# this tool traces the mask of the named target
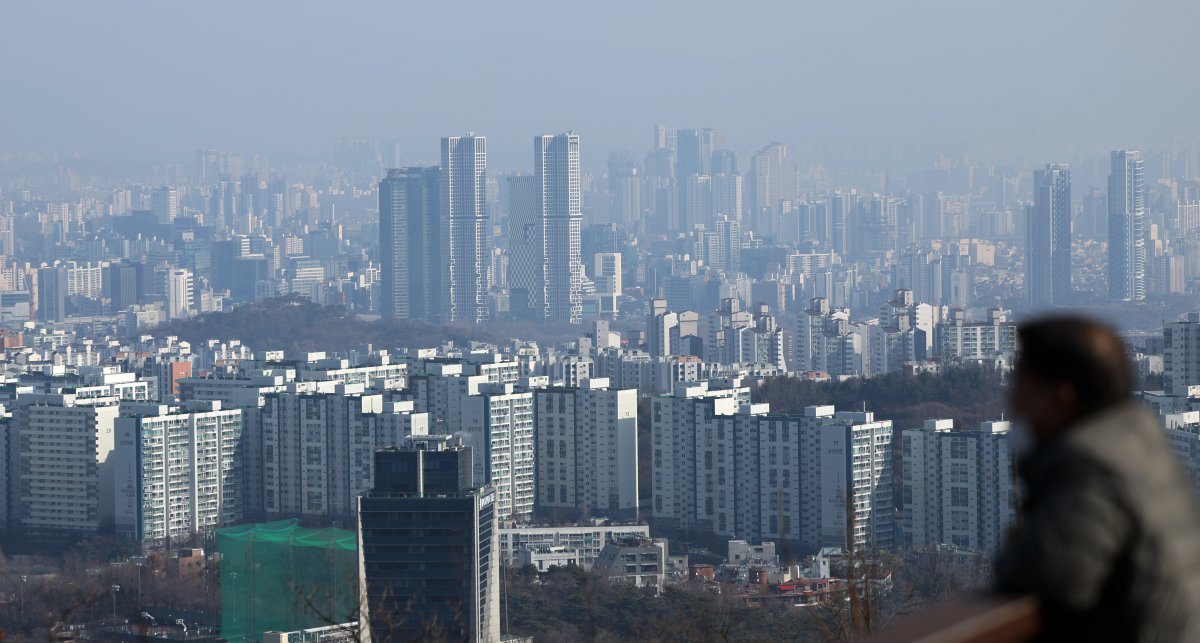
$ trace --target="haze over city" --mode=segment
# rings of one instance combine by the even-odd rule
[[[3,3],[0,22],[0,640],[300,643],[667,641],[1200,641],[1200,88],[1194,78],[1200,2],[1033,2],[272,2]]]
[[[202,147],[312,158],[340,138],[397,138],[408,163],[437,158],[430,133],[477,131],[493,137],[492,166],[502,171],[521,168],[531,132],[574,130],[587,135],[590,163],[596,164],[612,151],[641,149],[649,123],[719,128],[740,153],[777,139],[823,161],[823,146],[880,150],[871,170],[886,170],[887,150],[905,145],[899,160],[924,162],[941,151],[960,151],[1007,162],[1100,155],[1110,148],[1159,146],[1200,135],[1192,116],[1200,88],[1185,80],[1191,27],[1200,17],[1200,7],[1185,0],[1145,3],[1067,1],[980,3],[945,0],[908,3],[762,2],[744,6],[718,2],[490,3],[267,3],[89,3],[68,8],[55,3],[7,3],[3,11],[5,35],[0,45],[6,99],[0,105],[0,144],[11,150],[80,149],[93,159],[172,160]]]

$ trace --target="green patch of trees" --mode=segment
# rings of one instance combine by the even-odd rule
[[[978,367],[950,367],[936,373],[921,373],[917,374],[893,373],[865,379],[855,378],[839,382],[817,382],[788,377],[771,378],[762,382],[752,394],[754,401],[770,403],[773,413],[800,413],[808,405],[834,405],[841,410],[872,410],[878,419],[891,419],[896,430],[918,427],[928,418],[954,418],[959,428],[975,429],[981,421],[1000,419],[1006,408],[1006,386],[1001,373],[994,369]]]

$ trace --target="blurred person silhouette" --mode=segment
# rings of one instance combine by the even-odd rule
[[[1012,439],[1019,473],[1025,484],[1025,497],[1017,522],[995,561],[996,588],[1005,594],[1032,594],[1040,600],[1044,626],[1040,641],[1200,641],[1200,510],[1192,483],[1172,450],[1156,416],[1133,399],[1133,374],[1123,343],[1110,328],[1079,317],[1051,317],[1022,324],[1018,330],[1018,354],[1010,403],[1020,427]],[[1020,449],[1022,432],[1028,445]]]

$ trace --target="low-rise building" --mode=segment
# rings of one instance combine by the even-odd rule
[[[516,564],[516,552],[521,549],[541,547],[567,547],[579,553],[579,566],[590,569],[605,545],[615,540],[626,537],[650,538],[650,530],[646,524],[613,524],[598,520],[595,524],[555,526],[540,526],[512,525],[499,527],[499,545],[502,563],[509,565]]]
[[[580,565],[580,556],[578,551],[570,547],[556,546],[537,546],[521,548],[516,553],[516,562],[518,567],[534,566],[539,572],[543,572],[554,566]]]
[[[638,587],[653,587],[661,593],[665,583],[665,571],[668,554],[668,543],[666,539],[656,538],[627,537],[611,542],[605,546],[595,563],[595,570],[613,582],[625,583]]]

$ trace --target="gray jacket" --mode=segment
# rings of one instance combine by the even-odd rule
[[[1130,403],[1093,415],[1034,452],[1020,467],[1028,491],[1022,519],[997,558],[995,569],[997,588],[1006,593],[1034,594],[1042,600],[1046,629],[1043,640],[1200,641],[1200,510],[1192,483],[1177,460],[1156,417],[1136,403]]]

